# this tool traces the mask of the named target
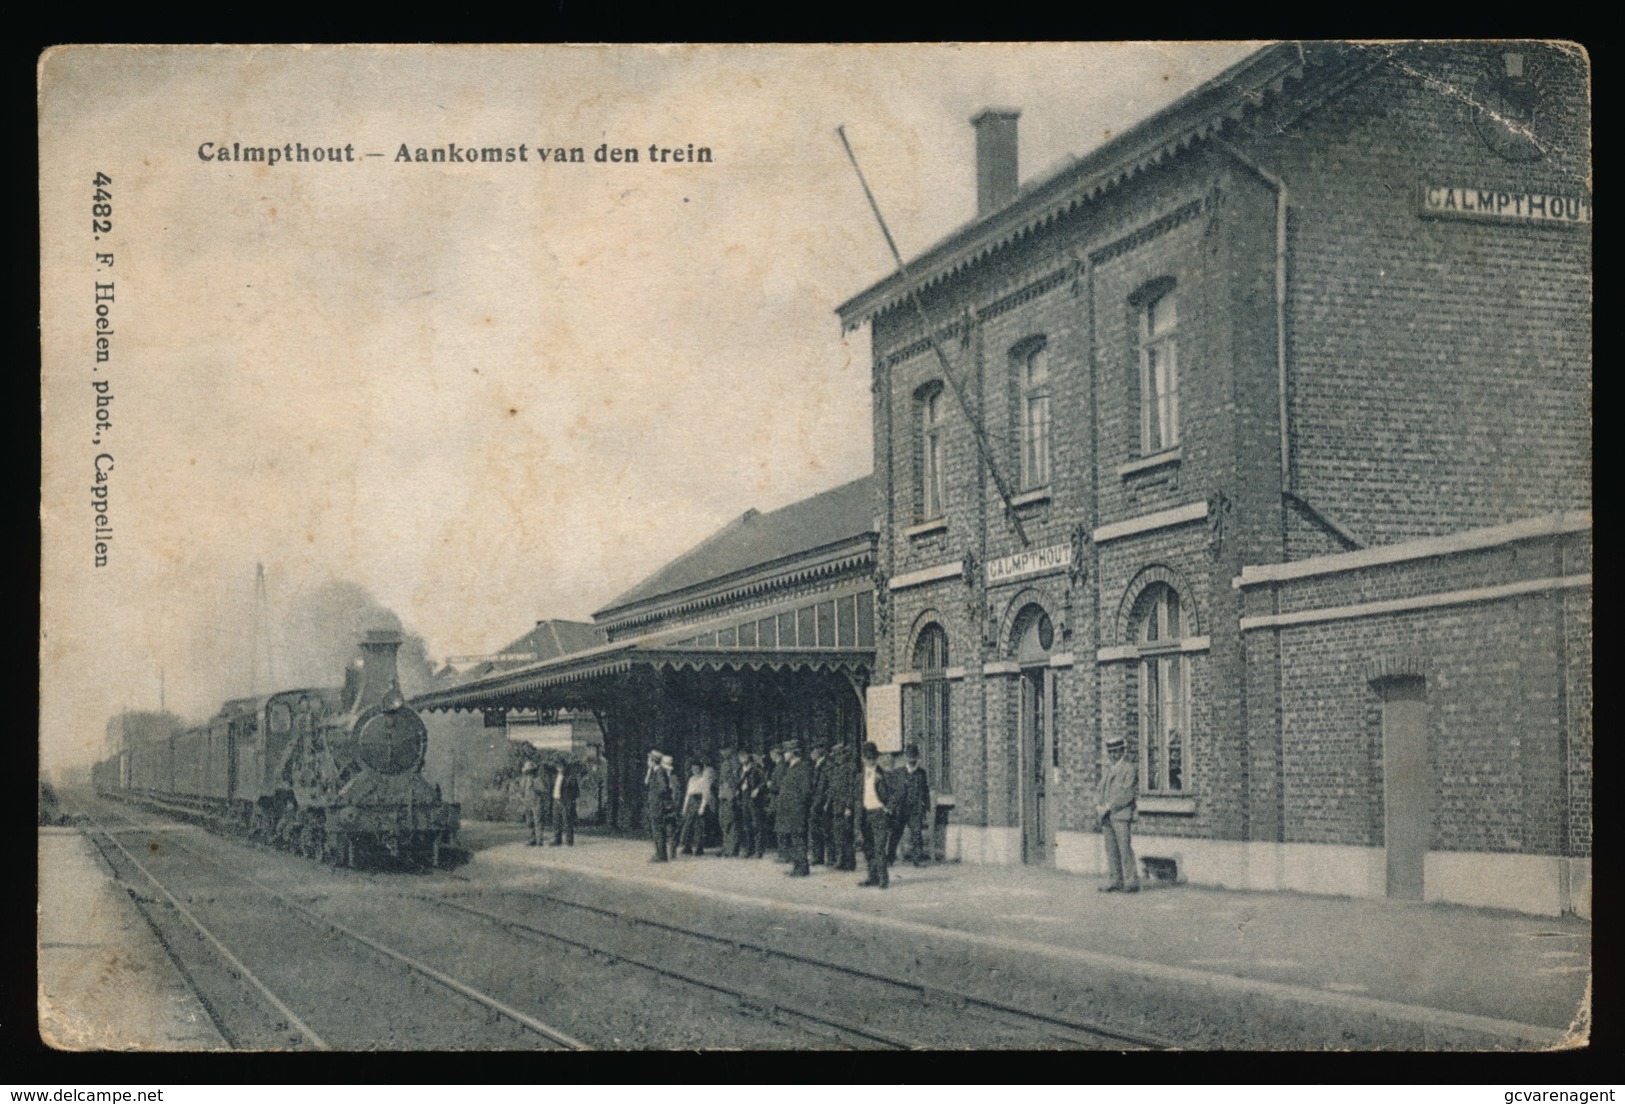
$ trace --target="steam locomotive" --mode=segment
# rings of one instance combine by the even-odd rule
[[[422,720],[406,703],[399,686],[396,656],[402,637],[396,632],[373,630],[361,641],[362,659],[346,670],[344,687],[283,690],[264,697],[229,700],[208,723],[179,731],[150,718],[143,724],[115,717],[117,754],[94,766],[96,788],[199,816],[219,828],[293,849],[308,857],[346,866],[372,865],[387,857],[440,866],[460,827],[460,806],[442,801],[439,788],[422,775],[429,734]]]

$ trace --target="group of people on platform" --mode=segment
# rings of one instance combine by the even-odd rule
[[[673,756],[654,749],[649,754],[644,782],[646,819],[655,850],[651,862],[667,862],[679,855],[704,856],[708,841],[720,834],[722,857],[765,857],[771,844],[777,861],[790,865],[787,876],[808,877],[812,866],[827,865],[838,871],[855,871],[858,850],[866,856],[867,876],[859,885],[885,888],[906,836],[906,856],[918,867],[931,860],[927,832],[933,808],[929,783],[916,743],[907,745],[901,766],[887,767],[875,743],[866,743],[857,755],[850,745],[815,739],[807,755],[800,740],[783,741],[761,755],[742,749],[724,748],[714,765],[698,757],[689,764],[687,780],[678,780]],[[1108,762],[1097,785],[1095,811],[1101,828],[1110,881],[1101,891],[1135,893],[1140,885],[1132,843],[1132,826],[1137,813],[1138,773],[1124,741],[1117,737],[1106,742]],[[574,846],[581,764],[564,759],[542,764],[524,761],[518,787],[530,828],[529,845]]]
[[[529,845],[574,846],[577,806],[580,793],[580,767],[568,759],[543,764],[539,770],[536,762],[526,759],[521,768],[518,790],[530,829]],[[550,826],[553,838],[550,842],[545,837]]]
[[[869,742],[855,755],[851,746],[816,739],[809,750],[793,738],[774,746],[761,756],[744,749],[724,748],[714,765],[698,758],[689,764],[687,780],[677,779],[673,757],[658,750],[650,751],[645,778],[645,812],[655,852],[650,862],[666,862],[679,855],[705,855],[708,824],[713,817],[720,830],[722,857],[764,857],[771,843],[778,860],[791,866],[786,876],[807,877],[816,864],[855,872],[857,850],[865,853],[868,875],[859,885],[885,888],[905,834],[909,860],[920,867],[931,859],[925,830],[932,808],[929,784],[916,744],[907,745],[902,767],[886,768],[876,744]]]

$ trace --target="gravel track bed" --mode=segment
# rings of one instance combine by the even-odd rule
[[[1125,1042],[970,1004],[943,990],[863,975],[840,963],[811,961],[804,951],[775,951],[756,938],[746,946],[671,930],[664,919],[644,914],[605,916],[599,901],[584,909],[541,893],[480,888],[442,898],[449,908],[466,907],[495,914],[503,920],[601,947],[609,954],[636,958],[746,992],[750,1006],[812,1015],[836,1024],[850,1025],[861,1045],[943,1049],[1124,1048]],[[738,1045],[742,1043],[713,1040],[709,1045]],[[538,934],[534,938],[545,947],[548,937]]]
[[[95,811],[129,851],[274,994],[331,1048],[345,1050],[455,1049],[553,1049],[555,1043],[323,925],[312,922],[230,871],[247,863],[281,858],[194,830],[147,834],[118,825],[118,810]],[[311,1048],[313,1044],[211,947],[116,849],[104,848],[113,866],[215,1018],[223,1036],[237,1049]]]
[[[311,1049],[311,1043],[224,961],[190,922],[180,915],[152,886],[150,881],[101,834],[92,830],[86,833],[116,886],[126,892],[158,942],[208,1014],[215,1029],[232,1049],[251,1050]]]

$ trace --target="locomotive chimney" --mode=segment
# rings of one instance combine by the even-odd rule
[[[360,645],[363,653],[359,691],[350,708],[358,710],[382,704],[392,687],[398,688],[397,653],[403,638],[397,630],[368,630]]]
[[[1015,195],[1019,189],[1017,121],[1021,112],[1017,109],[988,107],[970,120],[976,133],[977,216],[981,217],[1006,205]]]

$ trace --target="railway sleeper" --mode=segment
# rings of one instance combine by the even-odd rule
[[[928,1008],[934,1008],[963,1011],[970,1007],[971,1001],[963,994],[948,990],[920,984],[917,988],[917,998],[920,1004]]]

